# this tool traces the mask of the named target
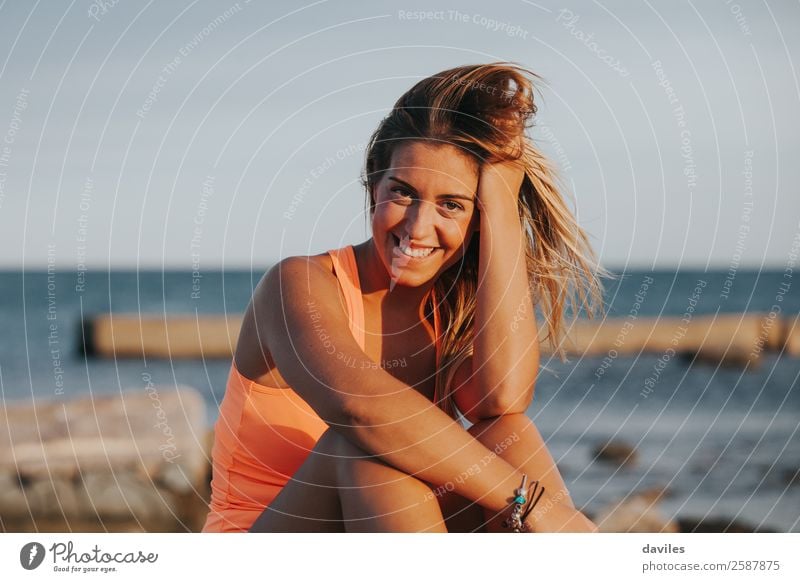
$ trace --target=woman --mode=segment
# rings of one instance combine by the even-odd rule
[[[596,531],[596,526],[577,510],[539,433],[525,413],[532,399],[539,362],[539,337],[533,306],[537,304],[546,320],[547,337],[556,349],[566,303],[589,308],[601,295],[591,267],[591,250],[556,187],[547,162],[524,135],[535,110],[530,72],[509,62],[455,68],[423,80],[402,96],[374,134],[367,149],[365,180],[373,237],[361,244],[309,257],[289,257],[271,269],[258,285],[245,316],[215,434],[211,509],[204,531],[395,531]],[[472,424],[466,431],[459,422],[462,416]]]

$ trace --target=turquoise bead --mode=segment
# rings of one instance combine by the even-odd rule
[[[526,500],[524,496],[518,496],[515,498],[515,502],[520,504],[525,503]]]

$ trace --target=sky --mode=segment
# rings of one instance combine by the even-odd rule
[[[796,61],[800,51],[800,3],[770,0],[550,2],[543,1],[451,2],[304,2],[76,0],[72,2],[5,0],[0,3],[0,264],[2,269],[184,269],[261,268],[289,255],[314,254],[368,238],[361,181],[365,143],[397,98],[418,80],[457,65],[508,60],[539,73],[538,114],[530,136],[558,165],[569,201],[604,266],[611,268],[784,268],[792,259],[800,232],[799,82]]]

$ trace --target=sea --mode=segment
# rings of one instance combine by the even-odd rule
[[[727,367],[664,354],[571,358],[566,362],[544,356],[535,394],[528,412],[544,438],[577,506],[593,516],[609,505],[646,490],[665,491],[656,508],[665,519],[734,523],[760,531],[800,532],[800,359],[765,350],[758,367]],[[63,399],[147,388],[150,381],[166,390],[189,384],[205,396],[208,426],[215,422],[231,361],[227,360],[102,359],[83,355],[79,322],[95,315],[109,313],[161,315],[192,314],[242,314],[263,270],[189,271],[51,271],[0,271],[0,395],[5,403]],[[800,282],[783,270],[737,270],[654,270],[616,271],[614,279],[605,281],[606,311],[609,316],[695,316],[723,313],[760,313],[795,319],[800,315]],[[612,440],[636,449],[636,461],[620,465],[596,459],[596,448]]]

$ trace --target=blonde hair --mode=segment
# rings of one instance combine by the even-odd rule
[[[563,199],[554,171],[549,162],[527,138],[520,141],[536,112],[533,93],[536,74],[514,63],[498,62],[453,68],[421,80],[401,97],[373,134],[367,148],[363,183],[367,192],[367,206],[369,217],[374,213],[373,189],[389,166],[394,148],[407,142],[421,140],[457,146],[480,164],[519,159],[524,166],[525,175],[518,199],[519,214],[526,238],[526,263],[533,304],[539,308],[546,321],[546,339],[553,351],[563,360],[564,352],[560,345],[567,306],[575,318],[582,308],[590,318],[598,308],[602,311],[602,286],[598,277],[608,274],[598,266],[586,236]],[[461,261],[442,273],[435,283],[436,296],[439,301],[443,335],[439,368],[436,372],[434,403],[454,418],[459,417],[452,395],[452,378],[459,364],[472,354],[478,279],[479,230],[473,235]]]

